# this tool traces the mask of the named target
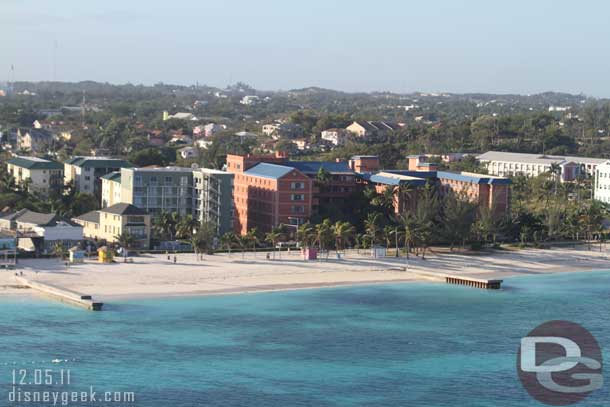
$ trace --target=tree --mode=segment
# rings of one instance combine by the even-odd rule
[[[380,227],[381,219],[381,213],[369,213],[365,222],[365,228],[366,234],[370,240],[372,246],[378,244],[381,231],[381,225]]]
[[[122,248],[123,252],[123,257],[127,258],[129,250],[135,246],[136,242],[136,238],[130,233],[126,229],[119,235],[115,236],[115,239],[118,245]]]
[[[171,214],[167,212],[162,212],[155,220],[154,226],[160,235],[173,241],[175,235],[176,223],[176,218]]]
[[[316,241],[318,245],[320,251],[326,251],[326,256],[328,259],[328,249],[334,238],[333,233],[333,229],[330,220],[326,219],[321,223],[315,226],[316,234]]]
[[[272,229],[271,231],[266,234],[265,239],[268,242],[272,244],[272,248],[273,258],[275,261],[276,244],[282,239],[284,235],[281,225],[277,227]],[[280,255],[281,257],[281,253],[280,251]]]
[[[580,217],[580,221],[586,235],[586,238],[588,242],[589,250],[591,250],[591,242],[594,237],[594,234],[599,232],[601,228],[604,217],[604,208],[599,202],[595,201],[591,201],[591,203],[582,209]]]
[[[298,227],[297,232],[297,240],[299,243],[300,247],[305,248],[310,248],[315,243],[316,239],[316,232],[313,226],[309,222],[302,224]]]
[[[457,196],[453,195],[444,196],[443,205],[443,220],[442,225],[445,238],[450,242],[450,250],[453,251],[455,244],[459,241],[463,247],[472,227],[476,211],[476,206],[468,200],[465,192],[461,192]]]
[[[63,262],[65,255],[65,249],[62,242],[58,241],[53,245],[53,252],[54,256],[59,257]]]
[[[259,244],[258,232],[257,228],[251,228],[246,234],[246,238],[254,253],[256,256],[256,246],[258,242]]]
[[[221,245],[228,250],[229,256],[231,256],[231,250],[233,246],[237,239],[236,235],[232,232],[226,232],[220,239]]]
[[[335,246],[337,253],[341,250],[345,251],[345,246],[350,240],[353,236],[355,232],[355,228],[348,222],[337,221],[332,228],[335,239]]]
[[[176,235],[178,238],[187,239],[192,235],[194,230],[198,227],[198,222],[189,213],[178,220],[175,229],[176,231]]]
[[[410,249],[411,245],[415,242],[417,235],[417,223],[415,218],[413,214],[409,212],[405,212],[399,216],[398,220],[403,230],[404,241],[407,260],[409,257]]]

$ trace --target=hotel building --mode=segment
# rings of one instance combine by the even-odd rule
[[[122,168],[132,168],[131,164],[125,160],[105,157],[82,157],[78,156],[67,160],[64,164],[64,183],[73,183],[76,191],[93,194],[99,197],[101,193],[101,178],[110,172],[118,171]]]
[[[14,178],[16,185],[22,185],[26,183],[26,179],[29,184],[28,188],[30,192],[37,193],[43,196],[48,196],[53,193],[61,193],[63,189],[63,167],[61,163],[36,157],[16,156],[7,161],[7,171]]]

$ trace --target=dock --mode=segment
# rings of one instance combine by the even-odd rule
[[[92,296],[83,294],[60,287],[45,283],[31,281],[21,276],[15,276],[17,282],[22,285],[33,289],[44,295],[65,303],[81,307],[93,311],[101,311],[104,304],[93,300]]]
[[[483,289],[500,289],[503,282],[503,280],[497,279],[485,279],[463,276],[451,275],[447,274],[422,271],[409,271],[412,273],[434,281],[441,281],[448,284],[461,285]]]

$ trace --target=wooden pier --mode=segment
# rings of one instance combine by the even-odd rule
[[[101,311],[103,306],[102,302],[94,301],[91,295],[87,295],[49,284],[31,281],[21,276],[15,276],[17,282],[24,286],[29,287],[44,295],[60,301],[66,303],[84,308],[93,311]]]
[[[461,285],[483,289],[500,289],[503,282],[503,280],[495,279],[485,279],[462,276],[452,275],[422,271],[417,271],[413,270],[412,273],[434,281],[441,281],[448,284]]]

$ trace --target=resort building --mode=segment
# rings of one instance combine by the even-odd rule
[[[594,176],[597,166],[607,161],[606,159],[591,158],[585,157],[563,156],[535,154],[515,153],[489,151],[478,156],[477,159],[483,164],[485,164],[489,174],[500,176],[510,176],[520,174],[531,177],[535,177],[544,173],[550,173],[553,165],[559,166],[561,172],[560,177],[561,182],[570,182],[575,180],[581,175]]]
[[[194,195],[193,204],[194,218],[201,223],[205,222],[212,225],[218,236],[222,235],[233,230],[233,184],[234,174],[228,172],[212,169],[200,168],[193,170],[193,191]]]
[[[93,194],[99,197],[101,194],[101,178],[105,175],[115,171],[119,171],[122,168],[130,168],[133,166],[128,162],[121,159],[95,156],[89,157],[84,157],[78,156],[70,159],[64,163],[64,180],[65,184],[73,183],[76,191]]]
[[[63,168],[62,164],[49,160],[35,157],[15,156],[7,161],[7,172],[14,177],[16,185],[27,185],[29,192],[37,193],[44,196],[48,196],[53,193],[61,193],[63,188]]]
[[[313,180],[296,168],[280,164],[286,159],[285,155],[279,153],[275,155],[265,156],[247,155],[243,156],[233,155],[227,155],[227,170],[235,174],[233,199],[235,208],[234,229],[237,233],[244,234],[252,228],[256,228],[261,232],[267,232],[279,224],[284,224],[296,226],[306,222],[311,215],[313,200]]]
[[[511,182],[509,178],[465,172],[457,173],[437,170],[437,164],[424,162],[426,156],[416,155],[408,156],[409,170],[390,170],[359,174],[360,179],[367,184],[374,186],[378,193],[382,193],[388,188],[393,188],[396,192],[394,200],[395,213],[399,213],[405,210],[413,210],[417,207],[420,191],[419,189],[429,183],[436,185],[442,196],[453,195],[465,198],[481,207],[489,208],[495,215],[502,216],[508,213],[510,208],[510,188]]]
[[[101,208],[104,208],[122,202],[121,197],[121,171],[116,171],[105,175],[101,177]]]
[[[151,216],[144,210],[130,204],[123,203],[119,203],[100,210],[92,211],[73,219],[74,222],[82,226],[84,236],[97,242],[110,243],[116,243],[121,234],[127,233],[134,238],[134,248],[147,249],[150,247],[151,226]]]
[[[44,254],[52,252],[56,244],[60,244],[66,249],[74,246],[80,243],[83,239],[83,228],[79,225],[75,224],[70,221],[61,219],[56,214],[48,213],[40,213],[24,209],[16,212],[0,218],[0,232],[11,234],[17,238],[19,248],[23,250]]]
[[[141,168],[121,168],[120,183],[121,187],[120,198],[123,203],[129,203],[145,210],[154,218],[165,212],[172,213],[177,213],[182,216],[193,213],[193,170],[189,168],[177,167],[145,167]]]
[[[0,267],[4,267],[16,264],[16,240],[15,236],[5,233],[0,232]]]
[[[597,166],[594,180],[594,184],[593,188],[594,192],[594,199],[606,203],[610,203],[610,161],[607,161]]]

